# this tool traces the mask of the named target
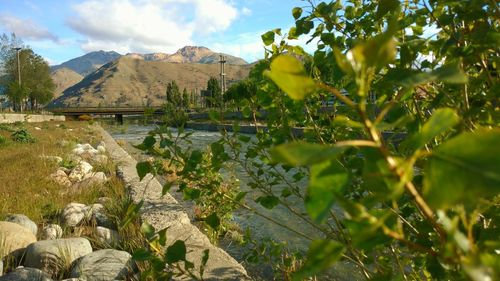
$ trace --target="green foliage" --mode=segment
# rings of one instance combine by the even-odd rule
[[[319,276],[336,262],[348,263],[362,273],[352,279],[387,280],[439,279],[444,280],[491,280],[500,275],[498,254],[500,186],[498,112],[498,93],[500,88],[498,70],[498,36],[500,32],[497,3],[493,1],[379,1],[307,1],[308,7],[294,8],[292,12],[295,24],[286,35],[275,29],[261,36],[266,48],[266,60],[258,63],[251,72],[249,79],[256,87],[255,94],[238,101],[243,113],[256,121],[259,110],[266,110],[267,130],[259,130],[254,138],[241,136],[235,123],[235,134],[222,133],[221,139],[207,151],[180,150],[171,137],[168,145],[176,152],[164,157],[177,165],[181,178],[179,188],[199,205],[209,201],[203,219],[215,213],[222,223],[237,207],[258,214],[310,244],[306,260],[296,255],[295,266],[284,266],[268,259],[285,278],[305,279],[311,276]],[[215,196],[224,184],[221,169],[232,165],[244,172],[250,189],[225,196]],[[251,245],[249,257],[255,260],[272,250],[274,257],[282,257],[289,251],[284,247],[263,246],[246,234],[245,239]],[[267,215],[267,210],[279,207],[288,210],[297,224],[285,224]],[[294,40],[305,35],[318,46],[313,54],[306,54],[302,48],[288,44],[285,39]],[[253,199],[265,208],[255,208],[246,202]],[[299,137],[294,127],[304,128]],[[305,224],[310,232],[306,233],[300,224]],[[308,180],[307,190],[303,185],[304,179]]]
[[[206,89],[210,94],[210,96],[206,98],[206,106],[209,107],[220,107],[222,102],[222,92],[219,80],[214,77],[212,77],[208,80]]]
[[[5,145],[7,141],[7,140],[4,136],[0,135],[0,146]]]
[[[45,104],[53,98],[53,93],[55,86],[50,75],[50,68],[47,62],[40,55],[36,54],[28,47],[23,46],[22,41],[13,34],[9,37],[4,33],[0,39],[0,69],[2,69],[2,73],[0,73],[0,85],[7,89],[6,93],[9,98],[19,109],[25,107],[25,101],[29,100],[32,110],[37,109],[41,105]],[[24,48],[19,51],[19,61],[21,80],[21,84],[19,80],[18,61],[18,57],[15,48]]]
[[[23,128],[23,129],[16,130],[11,136],[12,140],[22,143],[32,143],[36,142],[36,140],[28,131],[28,130]]]

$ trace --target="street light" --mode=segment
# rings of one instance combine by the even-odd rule
[[[22,48],[21,47],[17,47],[12,49],[16,50],[17,56],[17,61],[18,77],[19,88],[21,89],[21,79],[20,62],[20,50],[22,50]],[[20,106],[20,107],[22,113],[22,106],[23,108],[22,102]]]

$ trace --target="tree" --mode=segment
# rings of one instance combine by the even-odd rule
[[[185,88],[183,89],[182,98],[182,107],[186,109],[190,107],[190,101],[187,89]]]
[[[167,102],[172,104],[179,107],[181,98],[180,95],[180,91],[176,81],[172,81],[167,84],[166,95]]]
[[[213,107],[220,106],[222,97],[220,82],[215,77],[212,77],[208,80],[207,85],[207,91],[209,91],[211,95],[206,101],[207,107]]]
[[[10,39],[4,33],[0,39],[0,56],[1,62],[0,67],[3,74],[0,80],[0,85],[7,89],[6,93],[9,98],[20,109],[29,106],[31,110],[38,109],[39,105],[49,102],[53,97],[53,93],[55,86],[50,75],[50,68],[47,62],[39,55],[34,53],[31,49],[22,46],[22,41],[12,34]],[[23,47],[19,52],[19,65],[21,77],[21,85],[19,85],[18,62],[17,52],[13,48],[15,47]]]

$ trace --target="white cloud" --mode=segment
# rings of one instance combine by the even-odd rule
[[[243,7],[241,11],[241,14],[244,16],[251,16],[252,14],[252,10],[246,7]]]
[[[45,28],[38,25],[30,19],[22,19],[11,15],[3,14],[0,17],[0,24],[1,28],[6,32],[13,32],[20,38],[39,41],[44,40],[50,40],[56,43],[59,41],[58,37],[51,33]]]
[[[81,46],[84,51],[107,50],[114,50],[122,53],[133,52],[145,53],[150,52],[172,52],[183,46],[193,44],[192,38],[194,33],[209,34],[227,29],[236,18],[239,12],[230,2],[223,0],[110,0],[106,1],[86,0],[81,3],[73,6],[76,16],[67,20],[68,25],[81,34],[85,36]]]

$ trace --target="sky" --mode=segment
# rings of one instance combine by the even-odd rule
[[[42,56],[52,65],[58,64],[92,51],[115,51],[121,54],[132,53],[151,53],[155,52],[172,53],[184,46],[205,46],[215,51],[241,57],[250,62],[263,58],[264,50],[260,35],[267,31],[277,28],[288,29],[295,24],[291,12],[293,7],[299,6],[303,7],[306,3],[300,0],[65,0],[0,0],[0,34],[13,32],[36,52]],[[305,47],[306,38],[296,43]]]

